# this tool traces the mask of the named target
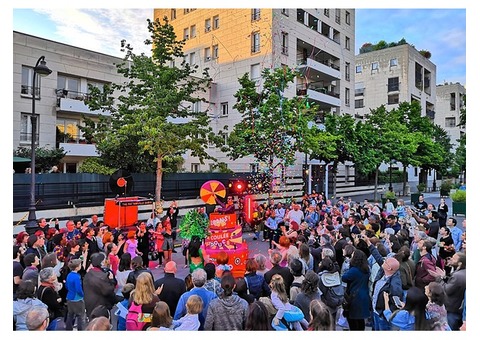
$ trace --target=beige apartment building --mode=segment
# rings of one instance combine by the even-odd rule
[[[174,28],[177,37],[186,40],[184,48],[185,61],[199,66],[200,71],[207,67],[214,82],[208,97],[209,103],[201,110],[208,109],[212,118],[212,128],[219,133],[227,125],[226,133],[233,130],[233,126],[240,121],[241,116],[233,107],[235,100],[234,95],[239,88],[238,79],[246,73],[262,87],[261,73],[264,68],[276,68],[286,66],[296,68],[301,72],[294,85],[285,92],[285,96],[306,95],[320,107],[318,114],[317,123],[321,125],[324,113],[331,112],[337,114],[354,114],[354,79],[355,13],[354,9],[313,9],[291,8],[268,9],[264,8],[246,9],[154,9],[154,19],[162,20],[165,16]],[[296,165],[284,170],[283,176],[292,179],[301,185],[304,166],[308,169],[308,190],[324,191],[329,168],[317,161],[310,160],[303,154],[298,154]],[[253,157],[231,161],[218,149],[211,147],[209,152],[220,161],[227,163],[230,169],[236,172],[261,171],[262,165],[255,164]],[[352,165],[348,165],[344,168],[340,167],[338,175],[339,181],[339,188],[352,186],[354,178],[353,171],[348,171]],[[185,167],[187,171],[207,171],[212,164],[202,165],[197,159],[186,155]]]
[[[35,116],[37,120],[36,139],[37,145],[44,147],[63,147],[67,154],[62,161],[60,171],[74,173],[85,158],[93,156],[98,156],[95,145],[86,140],[78,128],[83,122],[82,113],[94,119],[100,112],[91,111],[84,103],[84,99],[88,94],[88,84],[102,88],[103,84],[122,81],[113,63],[121,62],[119,58],[45,39],[22,33],[13,31],[13,149],[22,146],[30,148],[32,135],[32,92],[35,87]],[[53,72],[45,77],[36,76],[36,85],[32,87],[33,77],[33,69],[37,61],[41,56],[45,57],[46,66]],[[109,112],[102,112],[104,116]]]
[[[456,149],[458,145],[458,140],[466,131],[466,127],[464,126],[459,127],[461,110],[465,108],[464,95],[466,94],[466,90],[464,86],[457,82],[458,83],[448,83],[437,85],[436,90],[436,102],[435,123],[444,129],[449,134],[453,149]]]
[[[369,113],[371,109],[375,109],[384,104],[388,110],[398,107],[399,102],[411,102],[416,101],[420,102],[422,109],[422,115],[427,115],[433,122],[435,118],[436,106],[436,65],[409,44],[404,44],[375,51],[361,53],[355,56],[355,116],[360,119],[364,118],[365,114]],[[412,184],[418,183],[419,168],[408,167],[408,180]],[[392,169],[403,169],[402,163],[392,163]],[[429,181],[433,181],[435,175],[432,170],[428,177]],[[388,169],[390,165],[385,165],[381,167],[382,172]]]

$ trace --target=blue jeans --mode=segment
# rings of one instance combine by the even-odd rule
[[[391,330],[391,327],[389,323],[385,319],[375,312],[373,312],[373,326],[375,331],[386,331]]]
[[[462,324],[463,324],[462,315],[461,313],[457,313],[447,312],[447,320],[450,327],[452,331],[459,330]]]

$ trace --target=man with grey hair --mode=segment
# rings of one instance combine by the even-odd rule
[[[46,304],[50,313],[53,316],[50,320],[48,330],[64,330],[64,324],[63,320],[65,315],[65,307],[60,296],[59,297],[58,291],[62,288],[63,284],[58,282],[54,269],[52,267],[42,268],[39,275],[40,284],[36,292],[37,296],[42,302]]]
[[[29,331],[45,331],[49,324],[49,313],[47,307],[37,306],[33,306],[28,312],[26,318],[26,325]]]
[[[189,297],[193,295],[198,295],[203,301],[203,309],[199,316],[200,326],[199,330],[203,330],[206,316],[208,308],[210,301],[217,298],[217,295],[215,293],[204,288],[204,286],[207,280],[207,274],[204,269],[200,268],[194,270],[192,274],[192,281],[194,285],[194,288],[182,294],[178,302],[174,316],[174,320],[177,320],[184,316],[187,312],[186,307],[186,303]]]
[[[291,272],[289,267],[283,267],[279,265],[282,260],[282,255],[279,250],[269,250],[270,259],[271,265],[272,263],[272,268],[264,274],[265,280],[269,285],[273,275],[277,274],[281,275],[284,281],[287,294],[289,296],[290,289],[292,284],[294,280],[294,276]]]

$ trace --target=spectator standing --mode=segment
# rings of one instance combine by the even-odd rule
[[[154,286],[156,290],[161,287],[163,287],[160,294],[158,296],[160,300],[166,302],[170,310],[170,315],[174,314],[176,310],[178,301],[179,301],[181,295],[186,292],[186,288],[184,280],[175,277],[177,270],[177,266],[174,261],[170,261],[165,264],[164,273],[165,273],[163,277],[158,279],[154,282]]]
[[[67,276],[65,285],[67,290],[67,294],[66,298],[67,302],[67,307],[66,330],[73,330],[74,319],[77,319],[77,330],[81,331],[84,329],[86,321],[86,317],[84,295],[80,273],[77,272],[81,269],[82,263],[81,259],[73,259],[68,264],[70,272]]]

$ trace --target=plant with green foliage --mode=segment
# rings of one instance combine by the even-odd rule
[[[418,193],[422,193],[424,192],[426,188],[426,184],[424,183],[419,183],[417,186]]]
[[[221,149],[233,160],[251,155],[259,163],[265,164],[264,172],[269,184],[275,171],[279,167],[287,167],[294,164],[296,159],[296,152],[307,152],[313,148],[320,130],[314,125],[310,127],[309,122],[313,121],[315,116],[315,108],[307,106],[307,99],[302,97],[285,98],[284,93],[296,78],[297,72],[289,68],[278,68],[273,70],[267,69],[262,70],[263,86],[258,94],[256,83],[250,79],[248,73],[239,78],[240,88],[234,95],[238,102],[233,106],[242,116],[241,121],[235,125],[227,140],[227,146]],[[270,184],[269,191],[270,196],[273,189]]]
[[[40,173],[48,172],[54,165],[58,165],[60,163],[61,159],[65,157],[66,153],[63,148],[56,148],[52,149],[45,147],[35,147],[35,173],[41,172]],[[31,156],[31,148],[25,147],[19,147],[13,151],[13,156],[28,158],[32,157]]]
[[[396,197],[396,196],[395,192],[388,190],[387,192],[386,190],[384,197],[387,199],[395,199]]]
[[[206,111],[195,112],[192,108],[197,102],[205,102],[204,95],[211,82],[207,68],[200,72],[197,65],[191,65],[185,61],[172,66],[172,61],[184,58],[183,48],[186,41],[177,39],[173,27],[165,16],[162,24],[159,19],[152,21],[147,18],[150,37],[144,44],[151,47],[151,56],[134,54],[132,47],[123,40],[122,45],[126,54],[123,62],[116,65],[118,73],[127,78],[125,82],[104,87],[103,91],[91,86],[89,88],[91,95],[86,102],[91,110],[103,110],[112,113],[109,117],[101,116],[95,131],[89,130],[89,135],[96,141],[98,150],[103,157],[108,157],[109,161],[124,162],[131,166],[121,166],[117,162],[114,166],[131,170],[132,163],[149,161],[155,165],[156,177],[155,197],[156,205],[160,205],[164,159],[171,157],[177,157],[188,151],[192,157],[198,157],[201,163],[206,159],[216,160],[207,152],[209,143],[220,146],[221,138],[215,134],[209,124],[210,120]],[[121,94],[115,99],[114,90]],[[91,129],[93,125],[87,124]]]
[[[117,170],[114,168],[108,167],[104,165],[101,163],[101,159],[97,157],[89,157],[84,160],[79,168],[78,172],[83,173],[90,173],[106,175],[110,176]]]
[[[456,190],[456,191],[450,194],[450,196],[453,202],[466,202],[466,191],[464,190]]]
[[[209,220],[205,216],[200,214],[197,210],[189,210],[182,219],[179,228],[179,233],[182,238],[190,240],[193,236],[197,236],[202,240],[210,235],[209,228]]]

